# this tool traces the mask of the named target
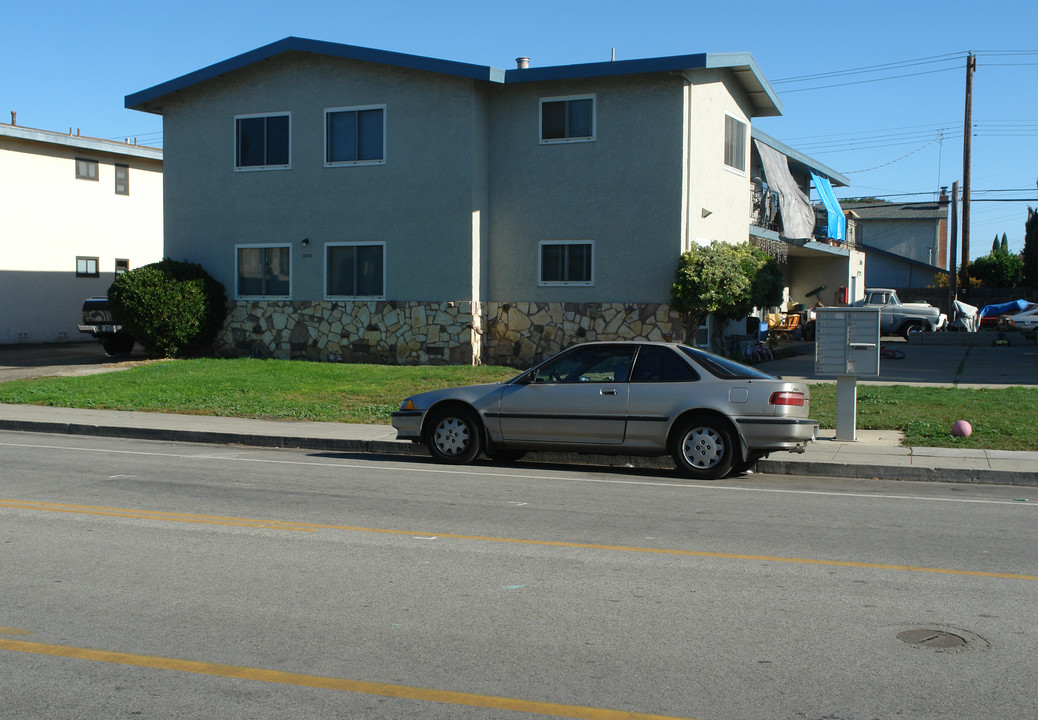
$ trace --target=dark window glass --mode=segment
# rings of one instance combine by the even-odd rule
[[[351,111],[339,111],[327,113],[327,137],[326,162],[332,163],[339,162],[377,161],[384,159],[384,110],[380,108]]]
[[[241,296],[288,296],[290,288],[290,252],[288,247],[271,247],[269,248],[238,248],[238,259],[237,294]]]
[[[713,375],[723,379],[773,379],[777,376],[741,364],[729,359],[720,357],[706,352],[685,346],[681,346],[681,351],[693,359],[703,368]]]
[[[383,280],[384,276],[384,247],[380,245],[334,246],[327,247],[327,295],[332,296],[362,297],[380,296],[384,294]]]
[[[568,243],[550,244],[546,243],[541,245],[541,282],[547,283],[556,282],[592,282],[592,243]]]
[[[237,143],[236,154],[236,167],[259,167],[289,164],[289,117],[285,115],[266,117],[238,118],[236,124]]]
[[[577,347],[550,361],[536,370],[532,382],[541,383],[621,382],[627,382],[632,362],[637,346],[633,345]]]
[[[698,380],[698,375],[690,365],[669,348],[665,347],[647,345],[641,348],[631,379],[632,382],[672,382]]]
[[[545,101],[541,103],[541,140],[591,138],[594,134],[593,111],[594,105],[592,97],[583,99]]]

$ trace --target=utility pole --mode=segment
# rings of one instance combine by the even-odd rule
[[[956,265],[958,240],[958,192],[959,184],[957,180],[952,183],[952,190],[950,208],[951,212],[950,229],[951,242],[950,255],[949,294],[949,316],[954,317],[955,308],[954,301],[958,299],[957,294],[958,269]]]
[[[970,202],[971,147],[972,125],[972,84],[973,76],[976,66],[976,57],[970,52],[967,57],[966,70],[964,136],[963,158],[962,213],[962,285],[965,298],[969,299],[970,290],[969,281]]]

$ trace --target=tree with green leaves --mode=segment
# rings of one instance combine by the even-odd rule
[[[713,313],[718,321],[733,320],[747,316],[754,307],[771,307],[781,303],[784,284],[782,274],[774,258],[748,243],[734,244],[714,241],[708,246],[696,246],[681,256],[672,288],[672,308],[685,316],[687,337],[691,338],[706,317]]]
[[[977,259],[970,264],[970,272],[971,280],[975,278],[979,280],[984,287],[995,288],[1017,288],[1023,283],[1024,264],[1020,256],[999,251]]]
[[[1038,212],[1028,206],[1028,216],[1025,226],[1025,235],[1024,246],[1021,256],[1024,269],[1024,282],[1031,287],[1038,287]]]

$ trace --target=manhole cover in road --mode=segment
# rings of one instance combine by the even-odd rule
[[[963,637],[944,631],[929,629],[909,629],[898,633],[896,637],[903,642],[912,645],[923,647],[939,649],[956,648],[965,646],[967,642]]]

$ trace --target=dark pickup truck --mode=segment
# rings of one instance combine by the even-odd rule
[[[77,326],[81,333],[89,334],[100,342],[108,355],[122,355],[130,353],[135,343],[134,338],[120,325],[115,323],[109,310],[107,297],[101,296],[86,298],[82,307],[82,322]]]

